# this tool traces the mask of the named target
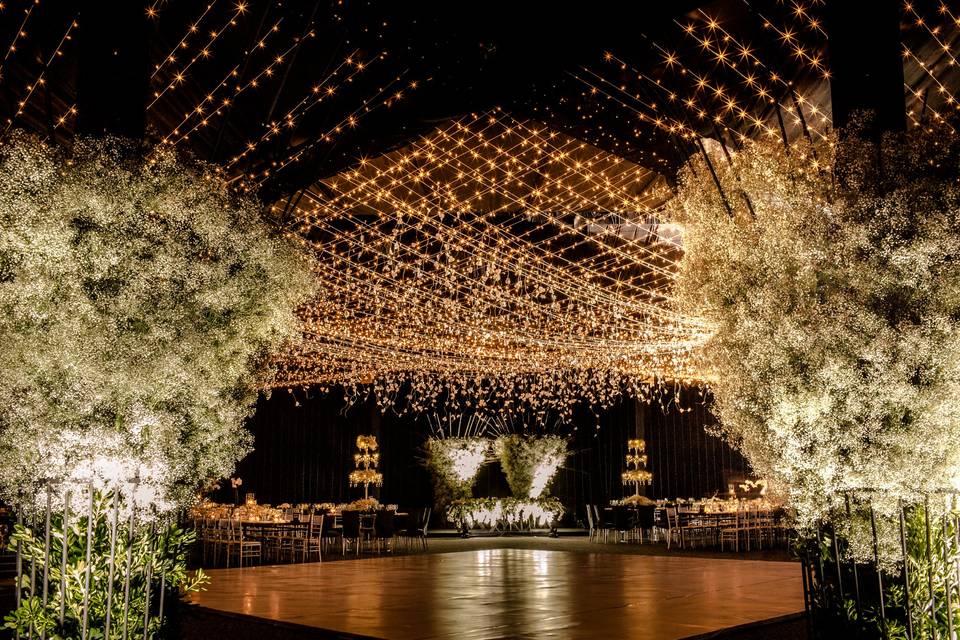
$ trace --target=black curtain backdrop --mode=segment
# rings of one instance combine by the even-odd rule
[[[254,451],[239,463],[237,473],[244,481],[239,493],[254,492],[260,503],[346,502],[363,496],[363,487],[349,488],[347,477],[352,468],[357,434],[375,434],[380,442],[380,469],[384,477],[383,488],[370,490],[381,502],[410,507],[433,505],[431,477],[422,463],[430,426],[425,418],[381,412],[371,400],[348,407],[340,394],[321,394],[313,390],[275,391],[269,398],[261,397],[247,426],[255,437]],[[584,408],[575,412],[572,424],[556,427],[558,432],[569,435],[572,454],[554,480],[549,492],[561,499],[566,507],[565,526],[584,521],[586,503],[604,504],[633,492],[620,481],[628,438],[645,438],[649,457],[647,468],[654,474],[653,484],[644,490],[650,498],[686,498],[725,494],[729,483],[738,482],[750,474],[745,459],[722,440],[706,432],[705,427],[715,424],[708,398],[702,401],[693,393],[683,393],[694,400],[677,403],[671,394],[652,404],[627,399],[597,415]],[[510,491],[497,462],[482,467],[474,487],[474,496],[508,496]],[[234,498],[227,482],[214,498],[229,502]]]

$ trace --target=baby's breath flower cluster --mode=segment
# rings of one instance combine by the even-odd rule
[[[846,496],[871,501],[881,516],[895,514],[898,501],[914,502],[925,493],[960,486],[960,190],[957,185],[958,149],[921,132],[885,136],[880,147],[853,134],[815,147],[795,144],[788,150],[774,143],[753,143],[735,155],[731,164],[714,161],[723,194],[715,187],[705,164],[685,176],[671,210],[684,227],[684,254],[676,290],[683,311],[705,318],[714,332],[701,353],[701,364],[711,385],[723,431],[745,452],[757,474],[768,477],[797,509],[801,525],[809,525],[845,507]]]
[[[251,442],[241,423],[249,412],[266,354],[300,332],[294,308],[314,291],[309,265],[288,241],[271,234],[255,202],[233,198],[224,184],[203,166],[187,167],[168,149],[136,150],[119,141],[78,141],[70,155],[21,134],[0,147],[0,363],[0,499],[27,502],[45,482],[137,487],[138,499],[161,510],[189,501],[205,478],[227,476]]]

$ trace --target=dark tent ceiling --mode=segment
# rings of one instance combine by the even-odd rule
[[[739,110],[768,122],[781,118],[788,137],[809,125],[782,111],[807,110],[807,119],[831,118],[828,69],[845,74],[844,113],[859,100],[896,102],[903,97],[895,72],[881,82],[875,70],[890,69],[890,53],[900,62],[899,24],[914,19],[896,3],[825,3],[819,0],[632,3],[476,2],[472,3],[300,0],[211,0],[209,4],[183,0],[83,4],[76,1],[8,0],[0,5],[0,46],[9,47],[0,65],[0,112],[6,128],[27,127],[66,143],[75,129],[98,131],[114,116],[131,120],[136,131],[140,99],[146,103],[146,127],[151,136],[187,146],[199,157],[221,163],[234,175],[253,176],[268,199],[300,189],[353,164],[358,158],[381,155],[451,118],[500,106],[520,118],[531,118],[670,177],[697,145],[675,125],[730,142],[756,131],[701,116],[682,99],[697,92],[709,114],[736,96]],[[945,54],[919,26],[903,38],[927,37],[910,51],[934,65]],[[773,99],[752,93],[743,72],[751,67],[779,90]],[[916,100],[935,83],[921,71],[907,88]],[[715,96],[692,83],[700,77],[731,92]],[[944,16],[935,4],[910,6],[915,15]],[[861,44],[864,31],[873,34],[869,49]],[[716,39],[703,45],[703,33]]]

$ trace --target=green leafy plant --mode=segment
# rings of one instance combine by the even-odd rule
[[[16,525],[10,544],[20,548],[24,569],[20,585],[22,599],[19,607],[5,617],[5,626],[23,635],[44,633],[48,638],[79,638],[84,627],[84,618],[91,638],[123,638],[125,626],[130,637],[142,637],[145,622],[148,637],[168,637],[172,632],[170,615],[159,616],[161,599],[167,615],[183,594],[201,589],[208,579],[201,571],[187,572],[187,559],[195,534],[176,525],[157,522],[131,527],[127,508],[113,509],[113,496],[96,493],[91,516],[86,513],[70,518],[64,528],[62,515],[54,514],[51,521],[49,552],[46,547],[44,528]],[[110,633],[105,636],[108,614],[110,621]],[[47,573],[46,600],[43,577]],[[88,526],[90,530],[88,564]]]
[[[434,500],[439,505],[446,505],[452,501],[470,498],[473,482],[480,467],[486,460],[491,441],[486,438],[431,438],[427,443],[426,465],[432,476],[434,484]]]
[[[806,559],[816,565],[816,581],[811,592],[820,626],[835,631],[841,630],[863,638],[887,637],[892,640],[947,638],[951,629],[960,628],[960,604],[956,596],[960,551],[956,513],[951,511],[940,516],[921,505],[909,506],[904,513],[904,537],[900,539],[899,524],[895,533],[900,547],[898,562],[879,556],[882,563],[856,561],[859,553],[853,552],[845,531],[859,532],[863,526],[844,523],[849,519],[861,519],[865,516],[855,508],[850,515],[837,514],[834,519],[838,524],[836,533],[830,528],[822,530],[818,538],[807,538],[799,542],[798,552],[808,554]],[[854,565],[861,595],[859,605],[854,591]],[[883,582],[883,611],[882,615],[878,585]],[[881,544],[878,531],[877,545]],[[837,566],[841,573],[838,581]]]
[[[568,455],[566,439],[556,436],[523,436],[515,434],[498,438],[495,443],[495,447],[512,493],[515,498],[538,498],[545,491],[557,470]]]
[[[909,586],[909,601],[914,632],[913,637],[919,640],[950,637],[947,630],[960,628],[960,603],[956,599],[957,569],[960,564],[960,548],[958,544],[958,529],[954,514],[937,517],[930,523],[928,544],[927,520],[923,505],[908,509],[905,524],[909,585],[904,585],[901,574],[888,572],[886,598],[887,606],[893,609],[892,621],[897,623],[895,627],[888,627],[889,637],[894,640],[907,639],[905,619],[907,603],[905,587]],[[879,628],[880,616],[875,614],[870,618]],[[932,617],[929,603],[937,603]]]

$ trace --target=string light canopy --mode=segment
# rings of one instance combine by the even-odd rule
[[[307,344],[283,357],[283,386],[344,385],[349,392],[370,383],[384,404],[424,410],[440,402],[450,411],[546,409],[567,417],[574,401],[603,405],[627,391],[647,398],[661,383],[701,381],[687,358],[708,332],[701,322],[674,312],[668,291],[682,249],[679,230],[661,222],[657,210],[670,195],[667,180],[694,155],[709,156],[714,165],[729,164],[749,138],[825,141],[832,126],[830,45],[822,0],[717,3],[664,10],[643,6],[645,34],[613,24],[600,11],[580,14],[578,28],[603,34],[540,61],[541,42],[515,19],[515,33],[487,43],[481,14],[467,26],[459,17],[389,3],[375,11],[341,2],[329,7],[264,0],[215,0],[199,5],[159,2],[148,4],[149,82],[146,119],[151,136],[221,164],[224,178],[269,200],[286,194],[278,216],[316,252],[325,294],[302,311]],[[78,40],[104,32],[69,3],[1,2],[0,128],[31,127],[57,142],[69,143],[78,113]],[[902,60],[908,125],[955,133],[949,118],[960,106],[956,99],[958,16],[944,3],[915,2],[902,5]],[[507,102],[516,118],[498,111],[458,119],[408,143],[438,119],[464,110],[466,86],[493,104]],[[566,17],[537,15],[539,33],[566,25]],[[377,156],[342,171],[361,152]],[[486,71],[486,77],[465,77],[464,66]],[[592,31],[583,20],[597,20],[605,29]],[[811,170],[822,171],[818,157],[811,156]]]
[[[626,391],[647,398],[660,383],[698,380],[686,357],[708,334],[702,323],[673,311],[668,294],[681,247],[679,229],[660,222],[656,210],[670,194],[664,179],[656,173],[560,133],[496,110],[454,121],[407,146],[318,183],[295,209],[295,231],[317,256],[316,276],[326,285],[322,294],[302,311],[307,343],[284,357],[277,386],[372,386],[382,404],[423,412],[442,401],[448,410],[517,410],[546,407],[568,417],[577,400],[605,407]]]

